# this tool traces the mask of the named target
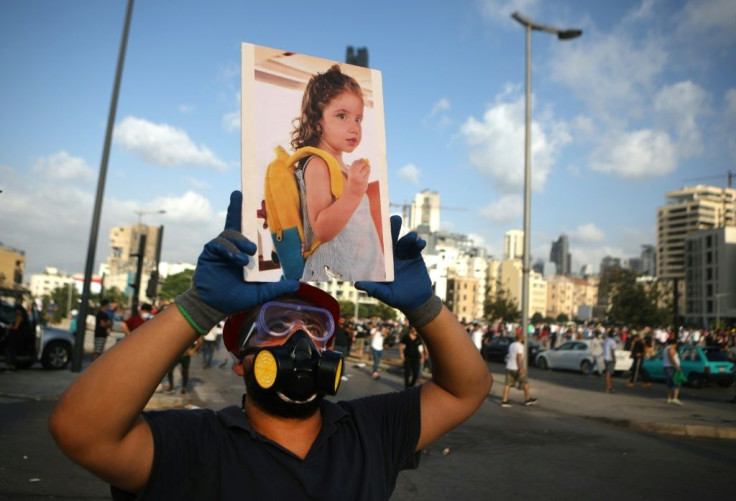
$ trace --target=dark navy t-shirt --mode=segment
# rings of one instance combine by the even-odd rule
[[[323,421],[322,429],[306,457],[302,459],[253,430],[241,408],[233,406],[217,412],[208,409],[155,411],[143,414],[153,430],[154,458],[151,475],[145,489],[136,497],[113,488],[113,499],[194,499],[198,500],[237,499],[336,499],[369,500],[388,499],[393,491],[399,470],[417,467],[419,455],[415,453],[420,431],[420,387],[400,392],[373,396],[335,403],[323,400],[321,409]]]

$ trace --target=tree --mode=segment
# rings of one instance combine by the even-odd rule
[[[66,318],[69,314],[69,304],[71,301],[71,309],[77,309],[80,296],[73,284],[58,287],[52,291],[50,295],[43,296],[44,309],[45,311],[47,306],[52,300],[57,306],[57,307],[51,319],[48,319],[53,323],[59,323],[62,318]]]
[[[372,307],[371,316],[376,316],[384,320],[395,319],[397,316],[396,310],[393,308],[381,302],[379,302],[373,305],[368,305]]]
[[[118,303],[118,305],[127,305],[129,299],[127,295],[122,291],[116,287],[114,287],[105,290],[104,293],[103,299],[107,299],[112,302],[113,301]]]
[[[639,326],[660,326],[668,324],[671,316],[671,298],[669,292],[665,290],[663,283],[654,282],[646,287],[636,281],[636,273],[631,270],[617,268],[607,273],[607,285],[610,296],[609,320],[615,323]]]
[[[355,306],[354,302],[341,300],[338,301],[340,308],[341,315],[347,318],[351,318],[354,316]]]
[[[167,276],[163,283],[158,297],[163,300],[171,300],[188,289],[191,285],[194,270],[185,270],[181,272]]]
[[[560,313],[556,318],[556,322],[561,323],[566,323],[570,320],[569,319],[568,315],[564,313]]]
[[[498,320],[506,322],[514,322],[519,320],[520,316],[520,312],[516,303],[513,298],[509,297],[509,293],[501,288],[497,294],[495,299],[486,300],[484,307],[484,311],[485,315],[489,320],[494,321]]]
[[[545,318],[540,312],[536,312],[532,315],[531,319],[531,323],[536,325],[537,324],[545,322]]]

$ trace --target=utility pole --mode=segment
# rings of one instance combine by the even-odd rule
[[[83,288],[72,360],[72,372],[81,372],[82,360],[84,352],[84,340],[86,332],[86,319],[89,308],[89,300],[99,227],[110,149],[116,113],[118,97],[124,64],[128,35],[133,8],[134,0],[128,0],[128,3],[119,53],[111,102],[109,112],[100,170],[98,181],[87,255]]]
[[[147,238],[146,234],[141,234],[139,240],[138,253],[132,256],[137,257],[137,261],[136,276],[133,284],[132,285],[134,290],[131,305],[131,314],[135,315],[138,310],[140,288],[141,286],[141,280],[145,255],[146,242]]]

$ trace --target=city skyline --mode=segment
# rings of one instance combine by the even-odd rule
[[[583,29],[583,37],[563,44],[545,33],[533,34],[532,186],[531,255],[548,259],[551,240],[568,234],[573,272],[590,263],[597,270],[603,256],[638,257],[642,245],[656,245],[656,216],[667,192],[696,184],[725,187],[736,156],[736,88],[729,73],[736,62],[736,3],[724,0],[666,2],[646,0],[591,4],[583,1],[485,0],[423,3],[421,10],[396,2],[343,2],[342,9],[320,13],[332,28],[307,37],[295,30],[278,29],[283,21],[279,5],[224,1],[205,7],[199,2],[162,0],[135,4],[117,112],[94,269],[103,261],[110,227],[135,223],[137,211],[167,213],[145,215],[143,223],[166,227],[161,260],[195,262],[203,244],[220,232],[230,191],[239,188],[240,42],[249,42],[342,61],[348,46],[367,48],[370,66],[383,72],[390,202],[401,205],[424,188],[442,193],[442,205],[466,210],[442,212],[442,230],[470,235],[492,255],[503,256],[504,233],[522,227],[524,32],[510,16],[516,9],[540,23]],[[51,266],[71,272],[83,270],[91,223],[91,215],[126,2],[78,0],[67,2],[10,0],[0,4],[0,67],[2,73],[0,134],[0,242],[26,252],[27,275]],[[291,15],[305,19],[314,14],[313,5],[297,3],[289,7]],[[402,31],[408,35],[400,44],[383,34]],[[361,23],[343,21],[359,15]]]

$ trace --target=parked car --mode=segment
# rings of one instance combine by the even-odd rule
[[[568,341],[553,349],[541,351],[537,356],[536,361],[536,365],[542,369],[554,369],[579,371],[584,374],[588,374],[593,366],[593,357],[590,351],[590,341],[584,340]],[[629,370],[632,362],[630,356],[630,352],[620,349],[615,349],[615,356],[616,361],[614,369],[615,373],[621,373]]]
[[[486,361],[496,361],[505,362],[509,347],[514,341],[516,337],[506,336],[495,336],[491,338],[484,338],[481,348],[481,354]],[[531,341],[528,341],[529,347],[527,351],[529,363],[532,366],[540,349],[539,345]]]
[[[36,308],[35,304],[25,290],[16,288],[1,288],[0,293],[0,361],[5,362],[5,348],[8,336],[8,329],[15,321],[16,316],[14,306],[18,301],[28,305],[29,319],[31,326],[31,336],[19,346],[16,365],[19,368],[28,368],[39,360],[45,369],[57,370],[66,367],[71,358],[74,341],[73,334],[65,330],[43,326],[40,314]]]
[[[712,381],[722,386],[730,386],[733,381],[734,364],[728,360],[727,353],[716,347],[686,346],[680,346],[678,351],[681,367],[689,386],[698,388]],[[643,361],[642,368],[652,380],[665,380],[666,376],[663,367],[663,349],[654,356]]]

